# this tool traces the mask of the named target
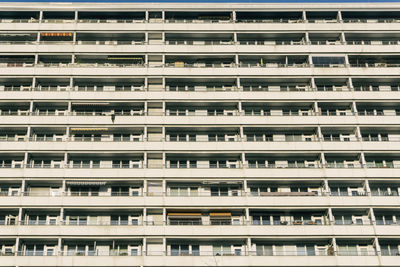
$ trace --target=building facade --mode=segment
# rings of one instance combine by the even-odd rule
[[[0,266],[8,267],[179,266],[261,267],[274,266],[400,266],[400,4],[141,4],[47,4],[1,3],[0,19]]]

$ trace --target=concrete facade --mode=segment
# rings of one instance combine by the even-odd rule
[[[0,3],[0,267],[187,266],[261,266],[400,266],[400,3],[361,4],[139,4]]]

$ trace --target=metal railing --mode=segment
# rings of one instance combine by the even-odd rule
[[[358,141],[367,142],[400,142],[400,137],[380,138],[356,137],[352,137],[347,140],[342,138],[314,137],[309,139],[298,137],[300,138],[292,138],[278,139],[274,140],[273,138],[259,139],[255,139],[251,137],[243,137],[237,136],[233,139],[191,139],[181,140],[183,139],[174,140],[163,138],[147,138],[143,137],[123,138],[114,138],[110,136],[105,139],[100,137],[69,137],[65,136],[59,137],[34,137],[20,136],[17,138],[0,136],[0,142],[75,142],[124,142],[163,142],[182,143],[189,142],[212,143],[220,142],[224,143],[237,142],[249,142],[253,143],[260,142],[308,142],[360,142]]]
[[[228,16],[225,18],[178,18],[180,19],[172,18],[168,18],[164,19],[160,18],[151,18],[147,20],[145,17],[128,19],[111,18],[107,19],[65,19],[61,18],[57,19],[49,19],[45,18],[41,19],[31,18],[21,19],[15,18],[5,19],[1,19],[0,23],[111,23],[122,23],[126,24],[133,23],[343,23],[400,23],[400,19],[396,18],[345,18],[341,20],[334,18],[311,18],[307,19],[297,18],[260,18],[256,19],[252,18],[241,18],[234,20]]]
[[[275,45],[279,46],[284,45],[291,45],[289,46],[298,45],[400,45],[400,40],[360,40],[342,41],[338,40],[334,41],[326,40],[312,40],[310,41],[298,40],[240,40],[236,41],[230,40],[168,40],[161,42],[166,45],[193,45],[197,46],[218,45]],[[97,40],[57,41],[44,41],[28,40],[24,41],[0,40],[0,45],[152,45],[151,43],[141,40]]]
[[[230,251],[174,251],[136,251],[132,252],[128,251],[96,251],[92,250],[86,251],[24,251],[1,253],[0,256],[22,256],[45,257],[63,256],[66,257],[77,257],[108,256],[128,256],[132,257],[137,256],[170,256],[174,257],[197,256],[220,257],[225,257],[254,256],[294,256],[302,257],[307,256],[311,257],[318,256],[375,256],[379,255],[386,256],[399,256],[398,251],[395,255],[384,252],[380,253],[375,250],[359,251],[345,251],[315,250],[298,249],[300,250],[276,251],[246,251],[242,250]]]
[[[239,162],[235,164],[189,164],[185,165],[169,164],[153,164],[149,166],[145,166],[143,163],[133,164],[115,164],[104,166],[100,165],[80,164],[49,163],[41,164],[29,164],[17,163],[19,164],[6,163],[0,164],[0,169],[5,168],[22,169],[20,168],[39,169],[145,169],[143,168],[152,169],[321,169],[325,168],[348,169],[374,168],[381,169],[396,169],[400,168],[400,165],[390,164],[385,165],[376,163],[358,164],[353,165],[351,164],[323,164],[319,163],[309,164],[261,164],[257,165],[251,164],[243,164]]]
[[[307,256],[376,256],[378,255],[377,251],[336,251],[336,252],[325,250],[322,251],[306,250],[299,249],[301,250],[283,251],[265,251],[267,252],[238,250],[234,251],[186,251],[145,251],[141,252],[136,250],[134,253],[129,252],[113,251],[112,250],[108,251],[60,251],[56,252],[52,251],[20,251],[13,253],[6,254],[3,256],[77,256],[145,256],[176,256],[180,257],[191,256],[227,257],[234,256]]]
[[[326,92],[328,93],[337,92],[341,93],[354,91],[359,92],[392,92],[396,93],[400,90],[398,85],[394,85],[392,89],[389,90],[380,88],[377,86],[373,88],[358,86],[352,88],[346,87],[335,88],[327,86],[318,86],[314,88],[310,86],[287,86],[277,89],[276,86],[269,87],[268,85],[254,86],[246,86],[238,87],[234,86],[230,87],[209,87],[205,88],[201,85],[201,89],[194,86],[167,86],[166,88],[154,89],[145,88],[144,86],[137,86],[122,88],[116,86],[114,90],[104,90],[100,88],[95,89],[94,86],[81,87],[73,86],[74,87],[66,86],[61,86],[55,85],[53,86],[42,86],[38,87],[26,86],[5,86],[3,91],[24,92],[33,91],[42,92],[65,92],[69,91],[74,92],[92,92],[96,93],[125,92],[141,92],[145,91],[156,92],[160,92],[164,91],[171,92],[189,93],[198,92],[241,92],[239,91],[248,92]]]
[[[161,192],[138,192],[132,193],[125,192],[101,192],[103,193],[95,192],[49,192],[43,193],[21,192],[13,192],[12,194],[8,192],[0,192],[0,197],[18,197],[22,196],[33,197],[106,197],[169,197],[173,198],[177,197],[181,198],[188,197],[192,198],[203,197],[230,197],[275,197],[328,197],[326,196],[335,197],[347,197],[386,196],[394,196],[398,198],[399,194],[393,193],[392,194],[384,193],[379,194],[372,192],[360,192],[348,194],[327,191],[313,192],[315,191],[305,192],[263,192],[259,193],[255,192],[244,192],[242,189],[234,193],[230,192],[223,193],[203,192],[190,193],[185,194],[181,193]]]
[[[34,67],[43,68],[350,68],[399,68],[400,64],[396,63],[377,62],[363,63],[354,63],[346,64],[342,63],[336,64],[311,64],[306,62],[300,63],[291,63],[287,64],[282,62],[274,63],[276,62],[269,62],[261,63],[256,61],[254,62],[241,62],[238,64],[232,62],[226,63],[197,63],[175,62],[171,62],[163,64],[161,63],[157,64],[139,63],[94,63],[73,63],[69,62],[61,63],[63,62],[47,63],[18,63],[12,62],[0,63],[0,69],[5,67],[10,68],[36,68]]]
[[[142,110],[127,112],[115,112],[113,113],[109,111],[69,111],[65,110],[55,111],[35,111],[31,112],[27,110],[0,110],[0,116],[98,116],[111,117],[112,115],[117,116],[150,116],[187,117],[230,117],[235,116],[274,117],[297,116],[328,116],[326,117],[338,116],[342,117],[347,116],[369,116],[373,117],[388,116],[400,116],[400,112],[395,111],[390,113],[385,111],[369,112],[359,111],[361,112],[354,112],[349,110],[333,112],[328,111],[316,112],[311,110],[303,111],[282,111],[274,113],[270,112],[264,112],[262,115],[261,111],[247,110],[242,111],[234,110],[228,110],[217,113],[213,112],[203,113],[188,112],[181,113],[169,110],[165,112],[161,111],[157,112],[154,111],[148,112]]]

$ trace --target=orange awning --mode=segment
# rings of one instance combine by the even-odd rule
[[[168,216],[201,216],[201,213],[182,213],[175,212],[171,213],[168,213]]]
[[[58,36],[72,36],[72,33],[70,32],[43,32],[42,31],[41,36],[53,36],[51,37]]]
[[[199,218],[201,217],[201,213],[192,213],[194,212],[187,213],[171,212],[173,213],[168,213],[168,218],[172,219],[173,218],[181,219],[188,218]]]
[[[209,215],[211,217],[231,217],[231,212],[210,212]]]

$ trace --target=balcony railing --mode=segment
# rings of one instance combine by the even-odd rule
[[[232,226],[236,227],[239,226],[270,227],[293,226],[305,226],[309,227],[314,226],[327,226],[331,225],[340,226],[359,226],[368,225],[400,226],[400,222],[396,222],[392,221],[388,223],[381,220],[374,222],[370,220],[364,220],[361,222],[356,222],[352,220],[349,220],[329,222],[326,217],[324,222],[313,220],[276,220],[270,221],[248,220],[237,222],[231,221],[231,219],[223,220],[218,220],[212,219],[206,222],[200,220],[172,220],[168,222],[158,221],[151,221],[139,220],[135,223],[131,223],[127,220],[123,221],[114,221],[102,222],[78,221],[80,222],[72,221],[68,222],[64,221],[48,221],[44,220],[40,221],[22,221],[11,224],[6,224],[5,221],[0,221],[0,226],[71,226],[75,227],[96,226],[134,227],[139,226],[207,226]]]
[[[179,87],[180,86],[161,88],[156,90],[147,88],[143,86],[121,87],[115,86],[115,89],[111,90],[95,89],[95,86],[72,86],[74,87],[66,86],[61,86],[55,85],[53,86],[42,86],[38,87],[26,86],[5,86],[4,90],[0,90],[6,92],[10,91],[17,92],[37,91],[38,92],[64,92],[68,91],[75,92],[92,92],[97,94],[101,93],[118,92],[137,92],[148,91],[159,92],[163,91],[185,93],[202,92],[238,92],[242,91],[247,92],[320,92],[334,93],[337,92],[341,93],[346,92],[357,91],[355,92],[362,91],[363,93],[372,92],[389,92],[398,93],[399,89],[397,85],[390,90],[384,89],[377,86],[372,89],[368,87],[366,88],[358,86],[353,88],[347,87],[342,87],[333,89],[333,87],[325,86],[319,86],[315,88],[308,86],[288,86],[277,88],[274,86],[269,87],[268,85],[262,86],[243,86],[239,88],[235,86],[229,87],[210,87],[204,88],[202,85],[200,89],[195,86]]]
[[[347,220],[339,220],[334,222],[335,225],[345,225],[347,226],[352,225],[356,226],[365,225],[372,225],[372,221],[370,220],[364,220],[357,222],[359,221]]]
[[[90,111],[92,110],[84,111],[50,110],[48,111],[44,110],[31,112],[27,110],[0,110],[0,116],[109,116],[113,115],[118,116],[166,116],[181,117],[183,116],[192,117],[217,116],[215,117],[250,116],[272,117],[291,116],[357,116],[400,116],[400,112],[361,112],[345,111],[341,112],[337,111],[333,112],[324,111],[320,112],[315,112],[310,110],[304,111],[284,111],[276,113],[268,112],[262,114],[258,111],[255,113],[249,110],[245,111],[230,110],[222,111],[219,113],[211,112],[213,113],[205,113],[197,114],[194,112],[186,113],[172,113],[171,109],[166,112],[161,111],[157,112],[146,112],[142,110],[133,110],[129,112],[116,112],[112,113],[111,111]]]
[[[62,136],[34,137],[20,136],[16,137],[10,136],[0,136],[0,142],[27,142],[25,141],[34,142],[171,142],[175,143],[176,142],[180,143],[187,142],[213,143],[218,142],[249,142],[253,143],[260,142],[328,142],[357,142],[361,141],[366,142],[400,142],[400,137],[382,138],[371,138],[365,137],[361,138],[357,137],[352,137],[347,140],[347,139],[336,137],[331,138],[327,137],[320,138],[316,137],[308,138],[293,138],[290,136],[284,139],[275,139],[271,138],[261,139],[254,139],[251,135],[250,137],[244,136],[245,137],[235,136],[235,138],[213,139],[198,139],[194,138],[174,140],[162,137],[158,138],[138,136],[122,138],[113,138],[113,135],[108,136],[103,134],[102,137],[72,137]]]
[[[339,251],[341,250],[337,251],[337,255],[340,256],[376,256],[378,255],[377,251],[373,251],[369,250],[365,251]]]
[[[267,251],[263,252],[259,251],[246,251],[242,250],[228,251],[194,251],[190,252],[182,251],[136,251],[132,252],[128,251],[96,251],[92,250],[86,251],[43,251],[22,251],[2,253],[1,256],[27,256],[42,257],[61,256],[68,257],[75,256],[73,257],[88,256],[90,257],[95,256],[128,256],[132,257],[137,256],[167,256],[176,257],[199,256],[217,257],[244,256],[300,256],[298,257],[310,256],[377,256],[379,252],[370,250],[366,251],[336,251],[336,252],[328,250],[308,250],[298,249],[300,250],[276,251]],[[388,253],[382,253],[382,256],[394,255]],[[399,256],[398,252],[395,256]]]
[[[232,62],[222,63],[188,63],[179,61],[181,62],[175,62],[162,64],[162,63],[157,64],[137,63],[69,63],[56,62],[52,63],[18,63],[12,62],[0,63],[0,68],[17,68],[15,67],[33,68],[37,67],[42,68],[163,68],[161,67],[170,68],[310,68],[349,68],[347,67],[356,68],[399,68],[400,64],[394,63],[376,62],[360,64],[312,64],[304,62],[305,63],[272,63],[264,62],[266,63],[252,62],[246,63],[242,62],[238,64]]]
[[[250,45],[265,46],[269,45],[276,46],[282,46],[286,45],[290,46],[305,45],[400,45],[400,40],[358,40],[344,41],[336,40],[338,41],[322,40],[313,41],[295,40],[240,40],[236,42],[232,40],[165,40],[167,41],[159,41],[166,45],[194,45],[198,46],[217,45]],[[0,45],[152,45],[151,43],[141,40],[88,40],[66,41],[44,41],[28,40],[24,41],[0,40]]]
[[[37,197],[111,197],[169,197],[173,198],[177,197],[182,198],[187,197],[191,198],[204,197],[273,197],[324,197],[328,196],[335,197],[346,197],[387,196],[393,196],[397,197],[400,195],[396,193],[381,193],[379,194],[375,192],[360,192],[349,194],[325,191],[315,192],[316,191],[298,192],[245,192],[241,190],[234,193],[232,192],[221,193],[205,192],[199,192],[187,194],[182,194],[184,193],[177,194],[169,192],[130,192],[132,193],[124,192],[102,192],[101,194],[98,192],[46,192],[42,193],[22,192],[15,192],[9,193],[8,191],[0,192],[0,197],[18,197],[22,196]]]
[[[307,225],[305,226],[325,225],[329,225],[329,223],[325,223],[319,222],[312,220],[296,220],[272,221],[273,222],[268,221],[264,222],[264,221],[253,220],[251,224],[256,226],[261,225],[266,226],[264,225],[271,226],[302,226]]]
[[[235,193],[221,193],[201,192],[186,194],[181,193],[179,194],[160,192],[140,192],[134,193],[122,192],[102,192],[100,195],[99,192],[49,192],[43,193],[21,192],[11,192],[5,191],[0,193],[0,197],[18,197],[22,196],[39,197],[44,197],[42,196],[51,197],[146,197],[180,197],[178,198],[187,197],[195,198],[200,197],[324,197],[328,196],[335,197],[364,197],[368,196],[377,197],[399,197],[399,193],[395,192],[390,193],[386,192],[379,193],[375,192],[369,192],[345,193],[341,193],[325,191],[317,192],[312,191],[302,192],[249,192],[239,191]]]
[[[374,19],[360,18],[354,18],[348,19],[346,18],[342,20],[344,21],[342,22],[347,23],[400,23],[400,19],[392,18],[379,18]]]
[[[153,164],[147,167],[143,164],[139,163],[131,164],[115,164],[104,166],[100,165],[80,164],[47,163],[43,164],[26,164],[21,163],[15,164],[10,163],[0,164],[0,168],[22,168],[45,169],[66,169],[64,168],[73,169],[141,169],[145,168],[150,169],[207,169],[268,169],[320,169],[325,168],[348,169],[373,168],[394,169],[400,168],[400,164],[376,164],[372,163],[351,165],[325,164],[318,163],[305,165],[301,164],[261,164],[257,165],[251,164],[243,164],[239,162],[234,164],[190,164],[186,165],[166,164]]]
[[[341,20],[334,18],[309,18],[305,20],[301,18],[254,18],[239,18],[234,20],[228,16],[227,18],[177,18],[168,18],[164,19],[160,18],[150,18],[146,21],[145,17],[141,18],[123,19],[116,18],[94,19],[78,19],[70,18],[72,19],[58,18],[51,19],[43,18],[44,19],[28,18],[24,19],[14,18],[0,19],[0,23],[109,23],[113,24],[118,23],[118,24],[143,23],[343,23],[400,23],[400,19],[396,18],[344,18]]]

